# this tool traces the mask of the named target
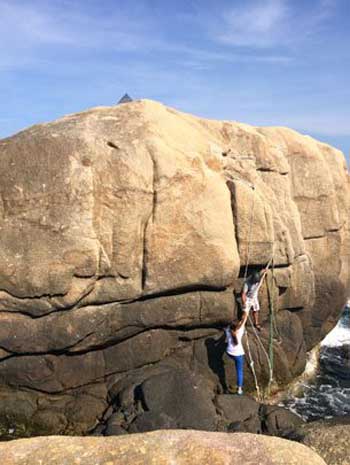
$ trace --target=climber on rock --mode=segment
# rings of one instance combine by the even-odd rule
[[[237,394],[242,396],[243,392],[244,353],[245,355],[244,349],[242,344],[242,340],[244,333],[245,329],[245,325],[249,314],[245,312],[241,320],[236,323],[232,323],[224,329],[227,343],[226,352],[229,357],[234,361],[236,370],[237,386]]]
[[[251,274],[246,280],[243,286],[242,293],[243,315],[245,312],[248,316],[250,310],[253,309],[253,319],[254,325],[260,332],[261,326],[259,322],[259,315],[260,307],[258,298],[258,294],[264,278],[268,269],[266,268],[259,272],[257,271]]]

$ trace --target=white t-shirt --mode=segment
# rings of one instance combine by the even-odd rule
[[[229,355],[233,356],[237,356],[244,355],[244,349],[242,343],[242,339],[244,332],[244,324],[243,326],[239,328],[236,332],[236,334],[237,344],[235,344],[230,327],[228,325],[225,329],[225,333],[227,342],[227,346],[226,351]]]
[[[256,283],[252,283],[250,279],[248,277],[248,279],[244,284],[243,288],[243,292],[247,295],[248,298],[254,300],[258,298],[258,294],[260,286],[260,281]]]

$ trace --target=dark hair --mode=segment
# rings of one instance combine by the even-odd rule
[[[258,283],[260,280],[260,272],[256,271],[251,275],[253,277],[251,278],[253,282],[254,283]]]
[[[235,322],[231,322],[230,327],[231,333],[233,340],[234,344],[237,345],[238,343],[238,341],[235,333],[234,332],[237,328],[237,323]]]

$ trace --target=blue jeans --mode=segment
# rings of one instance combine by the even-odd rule
[[[233,359],[235,364],[236,371],[237,377],[237,386],[239,387],[243,387],[243,375],[244,359],[244,355],[235,356],[229,355],[229,357]]]

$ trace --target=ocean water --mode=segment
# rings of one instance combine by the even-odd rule
[[[336,416],[350,415],[350,306],[346,306],[342,316],[337,325],[326,337],[321,344],[319,356],[319,367],[314,376],[307,381],[301,383],[298,396],[292,395],[285,400],[281,404],[300,416],[307,421],[311,421],[321,419],[329,419]]]

